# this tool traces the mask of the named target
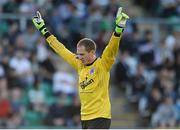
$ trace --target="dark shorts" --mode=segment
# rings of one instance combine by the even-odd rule
[[[82,129],[110,129],[111,121],[111,119],[103,118],[95,118],[97,119],[87,120],[81,121],[82,127]]]

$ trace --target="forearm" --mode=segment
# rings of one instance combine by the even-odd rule
[[[121,38],[121,34],[118,34],[118,35],[115,33],[113,33],[110,40],[108,44],[103,52],[102,57],[102,63],[104,67],[107,71],[109,71],[112,65],[115,61],[115,58],[117,54],[119,47],[120,40]]]
[[[116,34],[118,33],[114,32],[111,37],[109,42],[103,53],[105,56],[110,58],[111,57],[115,57],[118,51],[121,37],[121,34]]]
[[[75,54],[74,54],[65,47],[62,43],[58,41],[56,37],[53,35],[51,35],[47,37],[46,40],[51,48],[60,56],[68,63],[74,68],[77,70],[78,66],[78,60],[76,58]]]
[[[32,21],[35,26],[41,33],[46,39],[51,48],[60,56],[71,65],[76,69],[78,69],[78,62],[75,55],[72,53],[67,49],[65,47],[62,43],[58,41],[56,37],[49,32],[45,25],[44,20],[43,20],[39,11],[38,10],[36,14],[33,18]]]

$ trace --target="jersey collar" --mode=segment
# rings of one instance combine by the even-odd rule
[[[97,59],[97,57],[92,63],[85,65],[87,66],[91,66]]]

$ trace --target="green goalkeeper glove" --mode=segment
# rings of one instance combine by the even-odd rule
[[[33,23],[37,29],[41,32],[43,36],[47,37],[47,33],[48,35],[49,33],[46,27],[45,26],[44,20],[43,20],[39,11],[37,11],[36,14],[37,15],[33,17],[32,20]]]
[[[116,17],[116,22],[115,20],[116,23],[115,32],[119,34],[123,32],[126,25],[126,22],[128,18],[129,20],[129,16],[126,14],[122,12],[122,8],[121,6],[118,10]]]

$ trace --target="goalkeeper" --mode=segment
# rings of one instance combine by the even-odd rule
[[[76,70],[79,76],[78,88],[79,92],[81,107],[81,119],[82,129],[109,129],[111,122],[111,107],[109,95],[109,86],[110,70],[112,66],[115,61],[116,54],[117,54],[122,33],[124,29],[126,24],[126,20],[129,18],[126,14],[122,12],[121,6],[118,10],[115,23],[116,23],[115,31],[113,33],[110,40],[103,53],[101,57],[96,57],[96,45],[94,41],[90,39],[86,38],[80,40],[77,44],[77,54],[74,54],[67,49],[61,42],[57,40],[57,38],[48,31],[45,25],[44,21],[41,17],[41,15],[37,10],[37,15],[33,17],[32,21],[35,26],[42,34],[46,39],[50,47],[68,63]]]

